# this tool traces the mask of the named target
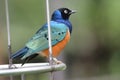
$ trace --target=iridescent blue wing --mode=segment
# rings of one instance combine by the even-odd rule
[[[24,59],[29,56],[35,53],[39,52],[48,48],[49,47],[48,44],[48,27],[46,23],[42,28],[38,31],[37,32],[26,44],[27,45],[25,46],[29,48],[29,51],[21,58]],[[62,40],[63,40],[68,30],[68,28],[65,24],[52,21],[50,22],[51,30],[51,35],[52,39],[51,40],[52,42],[52,46],[56,44]]]

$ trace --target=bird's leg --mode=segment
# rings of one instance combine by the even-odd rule
[[[61,64],[63,62],[61,61],[60,61],[55,58],[53,58],[53,63],[57,64]]]

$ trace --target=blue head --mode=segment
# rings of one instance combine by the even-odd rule
[[[69,28],[70,32],[72,32],[72,26],[70,22],[69,23],[69,18],[71,14],[75,13],[76,12],[67,8],[61,8],[59,9],[58,9],[53,12],[51,20],[56,21],[63,23],[65,23]]]

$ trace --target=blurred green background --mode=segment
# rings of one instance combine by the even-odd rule
[[[59,59],[66,63],[67,67],[66,71],[62,71],[57,73],[56,72],[55,79],[60,80],[107,80],[105,79],[112,80],[119,80],[120,78],[119,76],[120,72],[120,62],[119,64],[120,58],[120,27],[120,0],[50,0],[50,5],[51,13],[56,9],[57,9],[61,7],[66,7],[72,9],[77,10],[77,13],[71,16],[70,21],[72,22],[73,26],[73,30],[69,44],[66,47],[60,56]],[[46,22],[46,13],[45,0],[8,0],[9,2],[10,27],[11,37],[12,48],[12,52],[14,52],[24,46],[25,42],[27,42],[30,37]],[[7,46],[7,34],[6,26],[5,5],[5,0],[0,0],[0,64],[8,63]],[[31,74],[33,75],[28,75],[26,76],[26,80],[48,80],[48,75],[46,74]],[[43,57],[39,58],[39,57],[30,62],[37,62],[44,61]],[[7,80],[10,78],[6,77],[0,77],[0,80]],[[16,76],[14,80],[20,80],[20,76]]]

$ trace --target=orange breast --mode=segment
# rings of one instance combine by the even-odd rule
[[[69,31],[68,31],[64,39],[52,47],[52,53],[53,57],[57,57],[64,48],[68,42],[70,38],[70,34]],[[49,55],[49,51],[50,50],[46,49],[42,51],[43,55],[45,55],[47,58]]]

